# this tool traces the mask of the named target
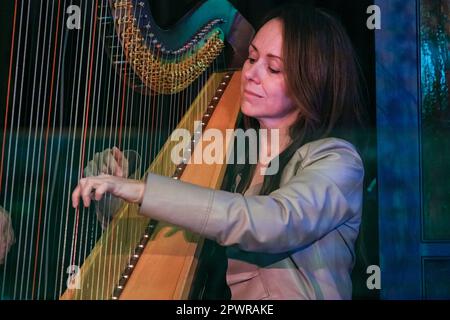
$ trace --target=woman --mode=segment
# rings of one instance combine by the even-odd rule
[[[241,109],[249,123],[254,122],[262,129],[279,130],[279,169],[278,174],[263,176],[265,168],[262,164],[231,167],[231,177],[240,180],[234,192],[207,189],[152,174],[148,176],[146,183],[107,175],[81,179],[72,196],[74,208],[78,206],[80,196],[85,206],[89,206],[92,191],[98,201],[106,191],[130,202],[141,204],[141,214],[165,221],[202,235],[227,247],[228,262],[227,281],[234,299],[351,299],[351,282],[350,275],[354,262],[354,245],[360,227],[364,170],[361,159],[352,143],[341,138],[352,133],[354,128],[349,127],[359,116],[360,100],[357,63],[349,40],[342,27],[334,18],[317,9],[290,5],[274,11],[255,35],[249,49],[249,55],[242,72]],[[104,154],[105,162],[112,162],[120,176],[119,163],[124,162],[117,148],[113,153]]]

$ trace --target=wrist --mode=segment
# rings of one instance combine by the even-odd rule
[[[142,204],[144,196],[145,191],[145,187],[146,187],[145,183],[141,181],[139,181],[138,184],[138,197],[137,202],[140,206]]]

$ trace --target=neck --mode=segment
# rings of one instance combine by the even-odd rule
[[[259,135],[260,139],[260,157],[262,153],[263,154],[268,156],[272,159],[278,155],[286,149],[292,141],[292,140],[289,134],[289,128],[269,128],[260,123],[260,130],[262,130]]]

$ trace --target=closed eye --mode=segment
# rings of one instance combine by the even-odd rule
[[[280,71],[269,67],[270,74],[271,73],[276,74],[280,73]]]

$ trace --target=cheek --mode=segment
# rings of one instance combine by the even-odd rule
[[[273,106],[273,108],[279,110],[277,111],[281,111],[293,108],[293,104],[292,100],[288,95],[283,85],[277,84],[279,85],[272,85],[268,91],[270,90],[269,94],[270,98],[269,104]]]
[[[246,60],[242,68],[241,73],[241,92],[242,92],[244,87],[246,83],[246,77],[245,75],[247,71],[249,63],[248,64],[248,60]]]
[[[261,115],[272,116],[288,113],[293,107],[292,100],[288,97],[284,78],[278,79],[274,77],[268,77],[263,79],[259,85],[265,94],[265,98],[259,101],[249,101],[241,100],[241,112],[248,116],[257,116]],[[246,69],[248,66],[248,59],[244,64],[241,77],[241,96],[247,83],[246,77],[244,76]]]

